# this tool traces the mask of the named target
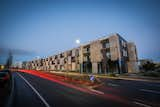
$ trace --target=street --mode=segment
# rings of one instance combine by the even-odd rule
[[[105,93],[112,93],[117,95],[122,96],[126,98],[136,104],[143,106],[150,107],[150,106],[155,107],[159,107],[160,105],[159,101],[160,97],[160,83],[147,82],[141,81],[137,81],[121,80],[120,80],[109,79],[105,80],[105,86],[103,86],[96,89],[103,91]]]
[[[152,83],[133,81],[115,80],[109,79],[103,80],[105,81],[105,85],[100,87],[95,90],[90,90],[76,87],[72,87],[72,85],[68,85],[65,83],[60,83],[62,82],[48,80],[37,76],[25,73],[19,72],[13,72],[14,82],[14,94],[13,107],[156,107],[160,106],[158,99],[160,99],[160,84],[156,83]]]

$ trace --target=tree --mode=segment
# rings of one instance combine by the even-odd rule
[[[144,69],[146,71],[155,70],[155,66],[156,64],[152,62],[148,61],[143,65],[142,64],[142,69]]]

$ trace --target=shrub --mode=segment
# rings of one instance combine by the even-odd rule
[[[148,62],[141,67],[146,71],[155,70],[155,65],[157,64],[147,61]]]
[[[156,77],[160,77],[160,73],[158,72],[146,72],[141,75],[145,76]]]
[[[109,76],[112,77],[116,77],[116,74],[112,73],[110,73]]]

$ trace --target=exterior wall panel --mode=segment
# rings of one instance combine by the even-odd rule
[[[102,51],[101,53],[102,46],[101,42],[98,40],[93,42],[92,42],[90,46],[90,52],[91,56],[90,54],[91,62],[101,62],[102,58]]]

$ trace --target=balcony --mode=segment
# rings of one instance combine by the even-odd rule
[[[83,50],[83,54],[86,55],[90,55],[90,48],[84,48]]]
[[[85,56],[84,58],[83,56],[83,61],[86,62],[90,62],[90,57],[89,56]]]

